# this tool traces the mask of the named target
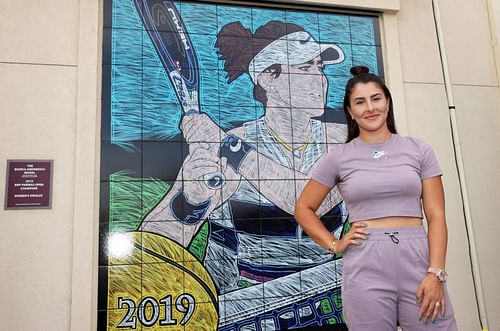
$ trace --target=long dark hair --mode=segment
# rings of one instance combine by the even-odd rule
[[[397,134],[394,116],[392,97],[389,90],[382,79],[378,76],[369,72],[369,68],[362,66],[355,66],[350,69],[351,74],[354,76],[346,83],[343,106],[347,121],[348,131],[346,142],[349,142],[359,136],[360,132],[358,125],[351,117],[347,108],[350,106],[350,98],[352,91],[357,84],[361,83],[365,84],[370,83],[375,83],[379,88],[383,90],[385,96],[389,102],[389,109],[387,119],[387,124],[388,128],[391,133]]]

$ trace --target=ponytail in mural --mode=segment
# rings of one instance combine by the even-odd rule
[[[274,41],[290,33],[306,30],[295,24],[278,21],[271,21],[256,30],[254,35],[250,29],[246,28],[239,22],[230,23],[224,26],[217,36],[217,40],[215,45],[218,50],[219,59],[224,60],[224,71],[225,69],[228,85],[245,73],[251,75],[251,63],[257,54]],[[254,98],[266,105],[267,102],[266,89],[258,84],[254,82]],[[281,74],[281,64],[276,63],[269,66],[266,70],[271,72],[276,78]]]

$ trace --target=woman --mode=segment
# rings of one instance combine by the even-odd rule
[[[445,263],[447,239],[441,171],[431,148],[419,139],[398,136],[395,128],[391,94],[384,82],[365,67],[353,67],[350,72],[355,76],[347,82],[344,100],[344,109],[348,122],[348,137],[346,143],[335,146],[324,155],[315,168],[296,205],[295,217],[306,233],[324,248],[335,254],[343,253],[344,261],[343,285],[342,290],[345,318],[350,330],[395,330],[398,322],[405,330],[428,330],[427,322],[432,322],[432,328],[440,330],[457,330],[452,307],[444,284],[446,280]],[[320,223],[315,212],[335,184],[343,196],[350,214],[351,230],[339,241]],[[422,222],[422,204],[428,224],[428,235],[426,235]]]

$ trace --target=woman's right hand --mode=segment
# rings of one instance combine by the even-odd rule
[[[346,250],[349,245],[360,245],[362,240],[367,240],[369,233],[366,228],[367,228],[368,224],[361,222],[355,222],[351,224],[351,228],[348,233],[344,235],[342,239],[338,240],[335,245],[335,253],[342,253]]]
[[[214,150],[213,146],[219,147],[217,145],[208,143],[190,143],[189,148],[190,152],[185,161],[182,168],[183,192],[190,204],[199,204],[211,199],[215,194],[220,194],[220,190],[210,188],[205,181],[205,176],[216,173],[221,173],[226,166],[219,163],[220,160],[216,154],[216,150]]]

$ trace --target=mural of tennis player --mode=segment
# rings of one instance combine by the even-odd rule
[[[210,222],[210,235],[204,264],[216,283],[221,294],[232,294],[237,297],[252,298],[251,291],[262,294],[262,284],[266,283],[269,296],[280,297],[293,296],[302,291],[314,295],[340,282],[324,264],[333,261],[333,256],[316,244],[302,232],[293,217],[296,198],[309,178],[314,164],[327,149],[327,144],[345,142],[346,133],[344,113],[331,110],[334,119],[327,122],[318,120],[325,112],[328,81],[323,71],[325,65],[341,63],[344,59],[344,52],[337,45],[319,43],[299,25],[272,20],[259,28],[253,33],[239,22],[228,23],[220,31],[215,45],[224,66],[229,84],[243,75],[249,75],[254,85],[254,98],[264,105],[265,115],[226,132],[222,131],[207,115],[185,116],[180,126],[190,151],[172,189],[142,222],[141,230],[160,234],[187,246],[205,220]],[[338,190],[334,190],[317,211],[327,228],[338,235],[347,216]],[[208,185],[206,180],[216,173],[222,173],[223,186],[216,189]],[[297,277],[298,273],[309,269],[308,287]]]

